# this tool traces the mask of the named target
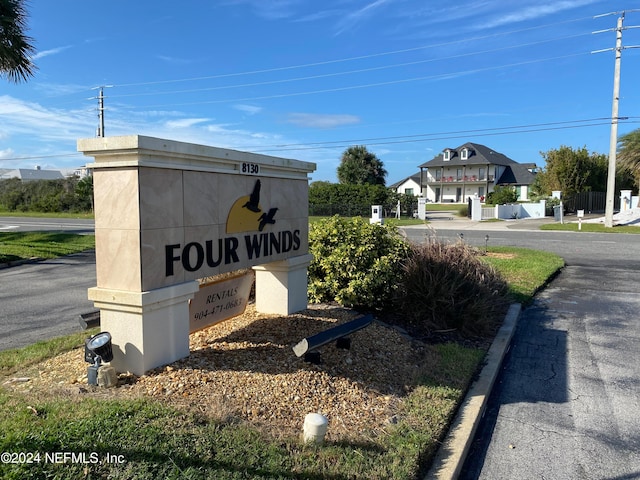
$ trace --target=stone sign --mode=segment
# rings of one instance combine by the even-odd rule
[[[87,166],[93,170],[97,285],[89,290],[89,297],[100,310],[101,325],[111,333],[114,350],[113,366],[118,370],[139,374],[189,355],[189,302],[199,290],[199,279],[253,267],[256,277],[256,308],[258,312],[288,314],[307,307],[307,270],[311,257],[308,252],[308,174],[316,169],[313,163],[149,137],[134,135],[121,137],[103,137],[78,140],[78,149],[96,160]]]

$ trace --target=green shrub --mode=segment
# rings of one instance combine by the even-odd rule
[[[464,205],[464,206],[459,207],[457,215],[460,217],[468,217],[469,215],[469,209],[468,205]]]
[[[498,205],[516,203],[518,199],[518,195],[514,187],[508,186],[496,186],[494,190],[487,195],[487,204]]]
[[[480,260],[478,251],[461,242],[449,244],[437,241],[412,246],[410,256],[404,264],[401,288],[397,292],[397,300],[402,313],[404,326],[416,334],[425,336],[435,331],[448,330],[455,330],[466,336],[486,335],[491,333],[508,306],[507,294],[508,290],[507,284],[495,269]]]
[[[313,302],[335,301],[344,306],[362,307],[372,309],[381,309],[391,305],[395,292],[398,287],[402,273],[401,265],[408,255],[409,245],[400,235],[395,227],[371,223],[360,217],[349,219],[335,216],[312,224],[309,233],[309,249],[314,258],[309,268],[309,299]]]
[[[561,201],[559,198],[553,197],[548,197],[547,199],[546,197],[545,210],[545,216],[553,216],[554,214],[554,207],[560,205]]]

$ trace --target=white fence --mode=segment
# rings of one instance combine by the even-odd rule
[[[545,215],[546,202],[544,200],[537,203],[529,203],[502,205],[498,205],[494,207],[483,207],[482,210],[481,219],[484,220],[495,218],[496,219],[514,219],[537,218],[543,218]]]
[[[483,207],[481,210],[481,220],[486,220],[491,219],[498,218],[498,213],[497,206],[493,206],[495,207]]]

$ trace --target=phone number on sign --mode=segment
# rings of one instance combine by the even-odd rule
[[[221,304],[214,306],[210,309],[203,311],[198,312],[194,314],[194,320],[200,320],[207,317],[208,315],[212,315],[223,312],[230,309],[236,308],[242,305],[243,302],[242,299],[237,299],[229,301],[225,305]]]
[[[6,464],[37,464],[41,463],[56,464],[88,464],[111,463],[125,463],[124,455],[119,455],[107,453],[101,455],[96,452],[48,452],[44,453],[36,452],[2,452],[0,455],[0,462]]]

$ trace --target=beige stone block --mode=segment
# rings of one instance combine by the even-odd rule
[[[226,211],[221,211],[221,206],[218,198],[220,179],[224,182],[227,175],[205,172],[183,171],[184,193],[184,227],[208,225],[216,225],[221,223],[220,217],[226,217]]]
[[[278,209],[277,215],[281,218],[299,218],[308,216],[308,195],[306,194],[308,187],[306,181],[283,179],[267,179],[265,182],[266,198],[268,200],[264,206],[265,210],[276,206]]]
[[[139,228],[140,221],[139,210],[139,194],[137,169],[112,169],[108,170],[96,170],[93,175],[94,187],[95,219],[95,229],[104,228],[133,229]]]
[[[228,213],[235,202],[242,197],[250,195],[253,191],[257,178],[237,175],[220,175],[217,193],[217,202],[220,208],[221,222],[226,222]],[[262,191],[261,196],[262,199]]]
[[[95,232],[96,252],[96,266],[97,286],[103,288],[109,288],[122,290],[141,291],[141,266],[139,244],[139,230],[110,229],[96,228]]]
[[[140,168],[139,173],[140,207],[140,224],[142,229],[181,227],[184,223],[183,186],[182,171],[154,168]]]

